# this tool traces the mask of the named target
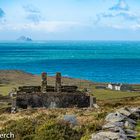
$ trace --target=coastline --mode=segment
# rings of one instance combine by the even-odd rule
[[[106,88],[108,85],[108,83],[99,83],[86,80],[79,79],[75,78],[66,77],[62,75],[62,84],[64,83],[68,85],[76,85],[81,90],[86,89],[90,90],[91,94],[93,94],[97,99],[98,100],[110,100],[126,98],[132,97],[136,97],[140,96],[140,91],[134,92],[136,91],[120,91],[110,90]],[[8,95],[8,94],[13,88],[17,88],[20,86],[33,86],[40,85],[41,83],[41,76],[39,75],[35,75],[24,71],[14,70],[0,70],[0,94],[3,95]],[[55,83],[55,77],[53,76],[49,76],[48,74],[48,85],[54,85]],[[130,86],[140,89],[140,84],[127,84]]]
[[[19,128],[20,124],[24,125],[25,127],[23,128],[29,128],[30,124],[34,129],[38,129],[38,125],[32,125],[32,120],[39,121],[42,127],[46,123],[46,127],[50,121],[53,121],[54,126],[60,124],[63,126],[65,125],[63,117],[68,116],[72,116],[68,114],[73,114],[76,118],[77,123],[78,121],[78,125],[76,125],[79,129],[78,133],[82,132],[82,135],[79,137],[83,137],[83,139],[88,140],[92,137],[89,137],[94,133],[98,133],[99,131],[105,123],[104,119],[105,119],[106,115],[113,111],[123,107],[128,107],[130,108],[140,106],[140,92],[137,93],[133,92],[116,91],[112,90],[104,89],[96,89],[97,86],[105,86],[108,84],[106,83],[96,83],[85,80],[69,78],[70,77],[62,77],[62,82],[72,85],[77,85],[80,89],[81,90],[85,88],[86,88],[90,89],[92,94],[97,98],[97,103],[99,106],[99,108],[62,108],[52,109],[40,108],[24,109],[14,114],[9,113],[11,109],[10,103],[11,101],[8,94],[14,87],[18,88],[18,86],[29,85],[40,85],[41,76],[30,74],[32,73],[27,73],[23,71],[13,70],[0,70],[0,119],[1,117],[0,124],[0,131],[4,129],[6,125],[9,128],[10,132],[14,132],[12,124],[15,126]],[[49,75],[48,80],[48,84],[54,84],[55,80],[55,77],[50,77]],[[14,134],[16,136],[22,132],[20,131]],[[1,89],[6,93],[1,95]],[[32,133],[37,137],[38,136],[34,134],[34,132],[30,132]],[[41,136],[40,132],[38,132],[39,136]],[[60,133],[60,130],[58,129],[58,133]],[[12,123],[13,124],[7,122],[11,121]],[[2,80],[3,78],[3,82],[2,84]],[[85,133],[85,129],[87,133]],[[54,132],[56,132],[55,129]],[[56,123],[59,122],[61,123]],[[138,133],[140,132],[139,130]]]

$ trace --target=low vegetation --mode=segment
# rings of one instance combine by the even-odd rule
[[[92,92],[90,93],[97,97],[97,104],[101,107],[98,109],[80,109],[76,108],[62,109],[34,109],[22,110],[15,114],[10,114],[10,106],[11,106],[10,102],[6,97],[13,87],[17,87],[20,85],[40,85],[40,77],[29,74],[26,74],[22,72],[17,71],[13,71],[12,73],[8,71],[8,75],[6,75],[2,72],[0,72],[0,95],[1,93],[0,100],[0,133],[11,132],[15,133],[15,140],[60,140],[89,140],[91,134],[101,129],[101,127],[104,123],[104,118],[108,113],[113,111],[118,108],[126,106],[140,106],[140,92],[127,92],[115,91],[104,89],[96,89],[96,86],[103,85],[101,86],[106,86],[105,84],[97,83],[93,83],[88,81],[76,79],[68,78],[64,77],[62,82],[68,84],[73,84],[78,86],[80,90],[84,90],[82,89],[87,88]],[[72,124],[64,120],[64,115],[75,115],[77,120],[77,124]],[[137,140],[140,140],[140,123],[138,123],[137,130],[139,133]],[[49,84],[54,84],[54,77],[49,77]],[[137,89],[140,86],[135,85]]]
[[[139,103],[140,98],[131,98],[127,99],[123,99],[112,102],[113,101],[99,101],[100,108],[98,109],[92,108],[94,109],[80,109],[76,108],[62,109],[36,109],[20,110],[18,113],[14,114],[9,114],[6,110],[3,114],[1,111],[0,118],[0,133],[10,132],[9,131],[14,133],[16,137],[15,139],[18,140],[53,140],[51,139],[58,140],[58,139],[65,140],[89,140],[91,134],[101,129],[101,127],[104,123],[104,119],[106,115],[110,112],[115,112],[113,111],[117,109],[126,106],[140,106],[140,101]],[[77,124],[72,124],[66,121],[64,121],[64,116],[67,115],[72,115],[74,114],[75,115],[77,120]],[[140,133],[139,125],[140,126],[138,123],[137,129]],[[126,101],[129,100],[129,102]],[[138,138],[139,140],[139,135]]]
[[[140,140],[140,122],[139,120],[136,128],[137,133],[138,131],[137,138],[136,140]]]

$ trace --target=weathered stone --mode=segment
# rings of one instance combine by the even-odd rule
[[[122,108],[116,111],[120,113],[123,115],[127,116],[127,117],[131,115],[131,110],[129,110],[129,109],[125,107],[126,108]]]
[[[136,139],[137,132],[133,130],[129,129],[125,129],[125,133],[129,140]]]
[[[107,139],[112,140],[128,140],[126,135],[122,133],[117,133],[109,131],[105,132],[100,132],[95,135],[92,139],[93,140],[103,140]]]
[[[73,92],[77,91],[78,87],[76,86],[65,86],[67,85],[63,86],[62,84],[61,88],[61,92]]]
[[[77,123],[77,119],[75,115],[65,115],[64,117],[64,121],[69,122],[71,124],[76,125]]]
[[[136,120],[140,119],[140,114],[135,112],[131,114],[130,117],[131,119]]]
[[[127,135],[128,139],[131,140],[135,140],[136,138],[136,136],[134,135]]]
[[[117,122],[125,120],[126,117],[118,112],[114,113],[111,113],[106,116],[105,120],[108,122]]]
[[[15,114],[16,112],[16,108],[14,107],[11,108],[11,113]]]
[[[135,127],[135,125],[128,121],[125,121],[124,126],[125,128],[130,129],[134,129]]]
[[[56,85],[54,86],[47,85],[47,75],[46,73],[42,73],[42,85],[40,86],[27,86],[19,87],[19,90],[18,88],[16,96],[15,98],[16,102],[15,107],[26,109],[29,107],[37,107],[56,108],[64,108],[79,107],[81,108],[90,106],[90,96],[85,93],[86,92],[79,91],[77,86],[61,85],[61,73],[57,73],[56,76]]]
[[[61,73],[56,73],[56,77],[55,90],[57,92],[61,92]]]
[[[93,104],[93,107],[97,109],[100,107],[96,104]]]
[[[124,123],[122,122],[110,122],[108,123],[104,125],[103,125],[102,129],[107,129],[117,127],[122,127],[123,128],[124,127]]]
[[[130,118],[132,119],[136,119],[134,120],[140,119],[140,108],[133,108],[131,109],[131,113]]]
[[[16,106],[20,107],[18,108],[22,108],[26,109],[28,107],[26,106],[39,107],[44,107],[48,108],[52,107],[52,103],[54,107],[54,103],[56,108],[65,108],[78,107],[82,108],[83,107],[89,107],[90,103],[89,98],[90,97],[85,95],[85,94],[78,91],[74,92],[76,93],[69,93],[65,92],[57,94],[59,93],[55,92],[39,93],[34,93],[26,94],[21,93],[19,96],[19,93],[16,99]]]
[[[90,96],[90,106],[91,108],[95,106],[93,105],[97,106],[95,105],[96,103],[96,98],[92,96]]]
[[[128,134],[132,135],[136,135],[138,133],[136,131],[129,129],[125,129],[125,133]]]
[[[115,113],[111,113],[107,115],[105,120],[108,122],[107,124],[103,125],[102,130],[104,131],[97,133],[98,134],[92,136],[92,140],[102,140],[106,139],[113,140],[131,140],[136,139],[137,132],[135,130],[134,132],[137,123],[136,122],[139,118],[140,112],[139,108],[130,109],[126,108],[122,108],[116,111],[118,112]]]
[[[90,140],[110,140],[107,136],[103,135],[98,133],[98,134],[95,135],[95,134],[92,135],[92,139]]]
[[[114,126],[116,127],[109,128],[108,130],[112,132],[125,133],[123,129],[124,128],[118,127]]]
[[[139,113],[140,115],[140,108],[136,107],[137,108],[132,108],[130,109],[132,113]]]
[[[40,92],[41,90],[41,86],[21,86],[23,87],[19,87],[17,93],[22,92],[26,92],[30,93],[35,92]]]
[[[42,73],[42,81],[41,90],[44,94],[47,90],[47,73],[43,72],[45,73]]]
[[[134,120],[129,118],[126,118],[126,122],[127,121],[135,125],[138,123]]]

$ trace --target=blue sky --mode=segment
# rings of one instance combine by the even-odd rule
[[[138,0],[78,0],[0,0],[0,40],[14,40],[20,36],[24,35],[30,37],[35,40],[140,40],[140,1]]]

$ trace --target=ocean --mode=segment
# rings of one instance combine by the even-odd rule
[[[63,76],[82,79],[89,80],[97,82],[103,82],[126,83],[140,83],[140,41],[42,41],[24,42],[0,41],[0,70],[6,69],[11,70],[21,70],[35,74],[39,74],[46,71],[50,75],[55,75],[56,72],[61,72]]]

